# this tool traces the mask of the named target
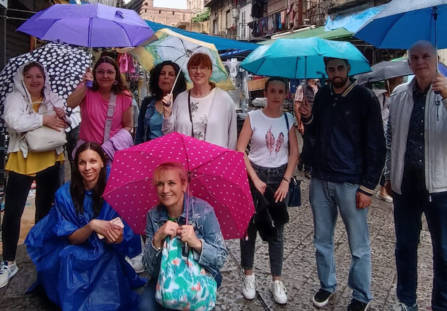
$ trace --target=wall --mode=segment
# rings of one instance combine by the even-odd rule
[[[267,14],[269,15],[285,9],[287,8],[287,4],[289,2],[286,0],[269,0],[267,6]]]

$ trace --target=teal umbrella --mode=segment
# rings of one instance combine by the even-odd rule
[[[326,78],[324,59],[326,57],[340,58],[348,60],[351,67],[349,76],[371,71],[370,67],[367,60],[363,55],[355,46],[348,42],[334,41],[312,37],[314,38],[296,39],[278,39],[270,45],[260,46],[245,58],[241,65],[246,70],[257,75],[270,76],[277,76],[292,79]]]

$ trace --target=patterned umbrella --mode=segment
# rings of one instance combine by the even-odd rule
[[[214,209],[225,239],[241,238],[245,233],[249,222],[254,212],[254,207],[245,167],[243,153],[227,149],[174,132],[164,136],[136,146],[117,152],[104,194],[104,197],[136,233],[143,233],[145,229],[147,211],[158,204],[158,198],[152,183],[152,176],[155,168],[163,162],[174,161],[182,163],[189,173],[190,179],[189,187],[192,195],[207,201]]]
[[[32,61],[36,61],[42,64],[45,68],[48,74],[52,89],[56,93],[65,100],[71,93],[81,80],[86,68],[90,66],[91,62],[91,55],[83,49],[62,44],[49,43],[44,46],[29,53],[24,54],[10,59],[3,69],[0,73],[0,106],[2,110],[6,95],[13,90],[13,78],[18,68],[24,64]]]
[[[213,70],[211,80],[217,83],[218,86],[224,89],[233,89],[234,87],[229,79],[228,74],[221,60],[218,52],[214,44],[202,41],[185,36],[166,28],[158,30],[153,37],[159,39],[142,46],[136,47],[129,52],[136,57],[139,62],[146,70],[150,70],[159,63],[169,60],[175,62],[181,67],[187,78],[190,81],[187,68],[187,63],[191,55],[195,53],[204,53],[209,56],[213,64]]]

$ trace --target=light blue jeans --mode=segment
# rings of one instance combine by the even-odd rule
[[[316,258],[318,274],[321,288],[330,292],[334,292],[336,288],[336,272],[334,256],[334,231],[339,210],[347,232],[351,254],[351,265],[349,275],[348,284],[353,290],[353,298],[359,301],[367,303],[373,298],[370,291],[371,275],[371,257],[369,236],[367,220],[368,214],[368,208],[360,209],[356,209],[356,195],[359,185],[347,183],[337,183],[320,180],[316,178],[312,178],[310,186],[310,198],[314,219],[314,244],[316,248]]]

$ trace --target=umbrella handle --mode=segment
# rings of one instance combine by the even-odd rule
[[[180,66],[179,69],[179,70],[177,74],[176,78],[174,82],[170,93],[170,94],[172,98],[173,91],[175,87],[180,74],[182,70]]]

